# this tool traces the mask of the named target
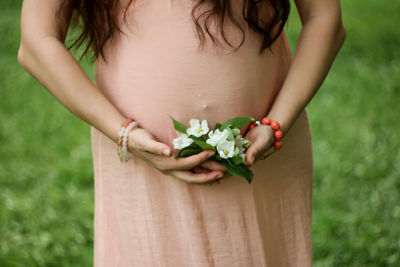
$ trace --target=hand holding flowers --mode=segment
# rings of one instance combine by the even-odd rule
[[[170,116],[173,122],[179,136],[173,140],[174,147],[180,150],[176,158],[190,156],[201,152],[205,150],[211,150],[217,153],[209,159],[223,164],[230,174],[246,178],[246,179],[250,184],[254,175],[245,164],[245,160],[246,156],[245,151],[249,147],[251,142],[240,135],[240,129],[249,124],[249,122],[254,121],[254,118],[250,117],[239,117],[228,120],[222,124],[218,123],[215,125],[214,130],[210,130],[206,120],[200,121],[196,119],[191,119],[189,129],[187,127]],[[204,136],[208,133],[208,139]]]
[[[156,139],[150,132],[143,128],[139,127],[135,127],[128,135],[129,142],[128,143],[128,151],[133,154],[137,158],[139,158],[166,175],[171,176],[188,183],[203,184],[207,184],[213,181],[221,175],[223,175],[223,170],[218,169],[217,166],[212,166],[214,162],[207,160],[216,153],[213,151],[206,151],[187,157],[176,159],[172,156],[170,147]],[[203,165],[210,166],[211,171],[193,173],[191,170]]]
[[[273,145],[275,141],[274,132],[269,126],[261,125],[249,131],[245,135],[245,139],[249,140],[252,144],[246,151],[246,161],[250,166],[255,164],[259,157],[263,155],[275,152]]]
[[[274,132],[270,127],[266,127],[262,125],[251,130],[246,133],[244,138],[250,141],[251,145],[246,149],[245,154],[245,161],[247,166],[251,166],[255,164],[259,157],[263,155],[268,154],[275,152],[273,145],[275,141],[274,136]],[[208,171],[195,166],[194,170],[199,173],[205,173]],[[224,176],[220,179],[224,179],[233,175],[228,172],[224,174]],[[203,166],[211,161],[206,161],[199,166]],[[210,170],[217,169],[213,166],[211,166]],[[212,181],[211,184],[216,181]]]

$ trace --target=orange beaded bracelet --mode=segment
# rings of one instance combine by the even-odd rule
[[[273,145],[273,146],[275,150],[272,152],[266,155],[260,157],[260,159],[264,159],[274,152],[274,151],[278,150],[282,147],[282,143],[281,138],[282,140],[283,135],[282,131],[280,129],[280,125],[278,121],[271,121],[271,119],[267,117],[263,117],[265,118],[262,118],[261,122],[257,120],[257,121],[252,122],[249,127],[250,131],[251,130],[257,126],[261,125],[261,124],[265,125],[269,125],[274,131],[274,135],[275,141]]]

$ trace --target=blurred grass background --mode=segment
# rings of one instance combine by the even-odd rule
[[[400,105],[400,34],[398,28],[400,24],[400,1],[342,0],[343,16],[347,32],[347,39],[330,72],[329,76],[308,107],[312,130],[315,170],[312,237],[314,266],[400,266],[400,135],[399,131]],[[17,61],[21,0],[0,0],[0,236],[0,266],[91,266],[93,262],[93,178],[89,126],[75,117],[55,100],[48,92],[20,67]],[[286,29],[293,51],[295,47],[301,25],[293,4],[291,16]],[[89,76],[93,78],[93,67],[85,62],[81,62]]]

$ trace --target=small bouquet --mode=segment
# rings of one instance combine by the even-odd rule
[[[190,128],[188,128],[182,123],[176,120],[169,115],[169,117],[173,120],[174,128],[180,136],[172,140],[175,148],[180,150],[175,158],[186,157],[199,153],[205,150],[212,150],[216,152],[214,156],[209,159],[217,162],[223,164],[228,171],[233,175],[245,178],[250,185],[254,175],[250,169],[245,164],[245,150],[249,147],[251,142],[240,135],[240,129],[256,119],[249,117],[238,117],[230,119],[221,124],[217,123],[213,130],[209,130],[208,124],[206,120],[190,119]],[[206,136],[208,133],[208,139]]]

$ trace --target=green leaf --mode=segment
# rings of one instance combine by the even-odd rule
[[[238,117],[227,120],[223,123],[221,127],[222,130],[230,126],[231,124],[232,128],[238,128],[240,129],[248,125],[250,122],[255,120],[254,118],[250,117]]]
[[[237,155],[233,157],[232,158],[232,162],[235,164],[233,165],[238,165],[242,163],[243,163],[243,159],[238,155]]]
[[[220,123],[216,123],[216,124],[213,129],[215,132],[216,129],[220,129],[221,125]]]
[[[239,147],[235,145],[234,153],[234,157],[238,156],[240,151],[239,152]]]
[[[175,130],[177,130],[179,132],[187,134],[186,132],[187,128],[184,124],[174,119],[172,116],[168,115],[173,121],[174,126]]]
[[[190,138],[194,140],[202,141],[204,140],[200,137],[197,137],[191,134],[192,135],[187,136]]]
[[[201,140],[194,140],[195,145],[196,144],[204,150],[211,150],[216,151],[215,147]]]
[[[197,153],[200,153],[202,150],[197,144],[193,143],[188,146],[179,150],[179,151],[175,158],[178,158],[183,156],[181,155],[186,155],[192,153],[194,152],[185,152],[188,151],[197,151]]]
[[[204,135],[200,137],[197,137],[193,135],[191,135],[187,136],[195,141],[198,141],[205,142],[207,139]]]
[[[178,154],[175,158],[191,156],[191,155],[199,153],[203,151],[201,147],[194,143],[193,143],[188,146],[180,150],[179,150]]]
[[[250,185],[254,176],[253,172],[244,164],[234,165],[229,164],[229,161],[222,161],[223,164],[229,172],[230,173],[233,175],[245,178],[248,182]]]
[[[225,123],[221,125],[220,130],[221,131],[225,130],[223,129],[227,129],[232,125],[229,123],[225,124]]]
[[[212,158],[214,158],[219,161],[223,160],[222,159],[219,154],[216,153]]]
[[[201,148],[190,148],[188,149],[184,149],[180,150],[176,158],[183,157],[188,157],[199,153],[203,151]]]
[[[234,165],[235,165],[231,160],[229,157],[228,159],[224,159],[227,163],[233,166]]]

